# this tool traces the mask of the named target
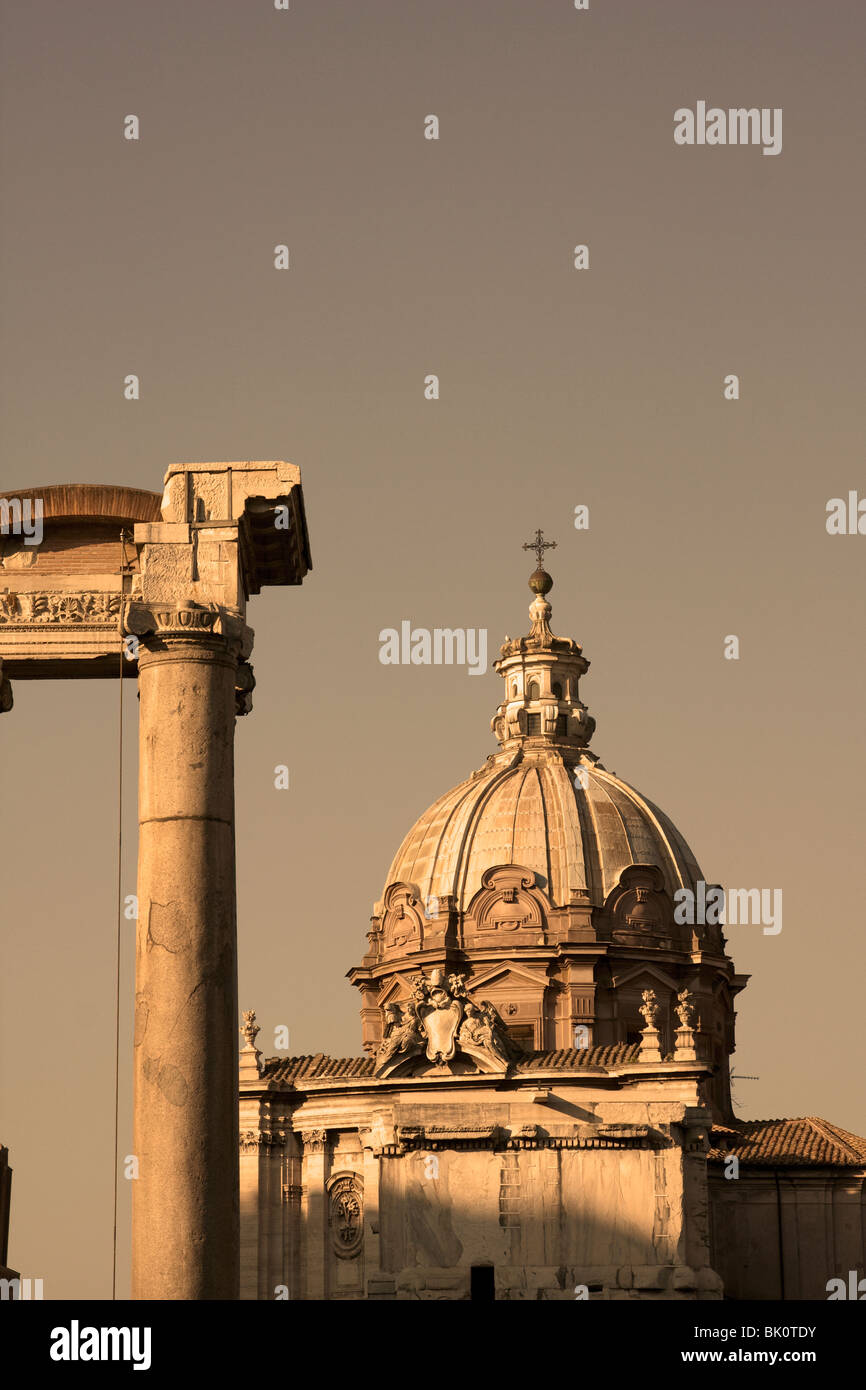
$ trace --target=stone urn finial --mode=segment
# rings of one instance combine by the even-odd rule
[[[645,1021],[645,1028],[649,1030],[656,1030],[659,1008],[654,990],[649,989],[643,991],[641,996],[642,1002],[639,1012],[640,1012]]]
[[[254,1010],[243,1012],[243,1024],[239,1031],[244,1038],[247,1047],[254,1049],[257,1036],[261,1030],[256,1021],[256,1014]]]
[[[681,1029],[692,1029],[694,1014],[694,995],[685,988],[677,994],[677,1002],[676,1011]]]

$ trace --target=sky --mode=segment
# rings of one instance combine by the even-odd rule
[[[827,533],[828,500],[866,494],[859,423],[863,353],[862,5],[849,2],[593,0],[585,12],[564,1],[293,0],[285,12],[264,1],[0,3],[0,431],[3,489],[102,481],[159,491],[173,461],[286,458],[301,468],[314,568],[300,588],[264,590],[248,607],[256,634],[254,714],[238,723],[236,787],[241,1007],[257,1010],[264,1052],[286,1025],[292,1052],[360,1053],[359,999],[344,974],[363,957],[371,912],[402,836],[432,801],[486,760],[501,682],[456,666],[383,666],[378,633],[398,626],[487,628],[490,661],[504,636],[528,630],[527,541],[540,526],[551,539],[553,631],[578,639],[592,664],[580,690],[598,724],[593,751],[675,820],[711,883],[784,890],[784,930],[730,927],[729,952],[750,981],[737,1012],[736,1099],[742,1117],[815,1115],[866,1133],[860,1017],[865,946],[861,925],[865,536]],[[0,728],[3,971],[0,980],[0,1136],[14,1168],[10,1262],[54,1297],[105,1297],[111,1288],[117,852],[123,829],[122,883],[135,891],[135,683],[125,682],[122,816],[118,815],[118,693],[115,682],[20,682]],[[676,145],[674,112],[698,107],[782,109],[782,147]],[[121,953],[121,1156],[131,1146],[132,923]],[[119,1288],[128,1283],[128,1190],[121,1184]],[[290,768],[288,790],[274,787],[276,765]],[[124,398],[127,375],[139,376],[139,399]],[[124,138],[126,116],[138,116],[138,140]]]

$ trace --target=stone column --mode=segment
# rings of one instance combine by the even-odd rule
[[[136,968],[134,1147],[140,1171],[133,1188],[132,1295],[135,1299],[235,1299],[239,1291],[238,1101],[237,1090],[237,961],[233,750],[238,662],[252,636],[238,619],[228,631],[214,632],[218,612],[191,604],[154,608],[155,631],[142,637],[139,652],[140,723],[138,917]]]
[[[302,1130],[301,1139],[303,1144],[304,1264],[305,1285],[303,1296],[306,1300],[322,1300],[327,1295],[327,1200],[326,1183],[328,1175],[328,1131],[324,1129]]]

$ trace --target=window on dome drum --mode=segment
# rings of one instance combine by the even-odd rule
[[[557,715],[556,732],[559,734],[567,734],[568,730],[568,716],[564,714]]]
[[[553,684],[552,688],[552,692],[553,696],[557,699],[563,699],[562,690],[562,685],[558,682]]]
[[[529,700],[537,700],[540,696],[540,688],[538,682],[532,681],[529,685],[527,695]]]
[[[470,1301],[495,1301],[495,1270],[492,1265],[472,1266],[470,1272]]]
[[[541,715],[538,713],[529,713],[527,720],[527,731],[528,735],[541,734]]]

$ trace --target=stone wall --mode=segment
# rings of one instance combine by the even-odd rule
[[[827,1282],[835,1277],[848,1281],[849,1270],[864,1274],[864,1236],[866,1232],[866,1197],[863,1174],[804,1167],[764,1168],[741,1168],[738,1179],[725,1179],[723,1164],[709,1164],[710,1234],[712,1261],[724,1281],[726,1298],[739,1299],[827,1300]]]
[[[663,1103],[600,1100],[592,1088],[562,1085],[554,1094],[527,1087],[506,1097],[492,1089],[443,1100],[442,1093],[383,1094],[370,1087],[355,1094],[350,1117],[345,1098],[310,1096],[304,1101],[241,1098],[242,1297],[307,1299],[468,1299],[475,1268],[492,1268],[497,1299],[719,1298],[722,1286],[709,1261],[703,1111],[685,1104],[673,1095]]]

